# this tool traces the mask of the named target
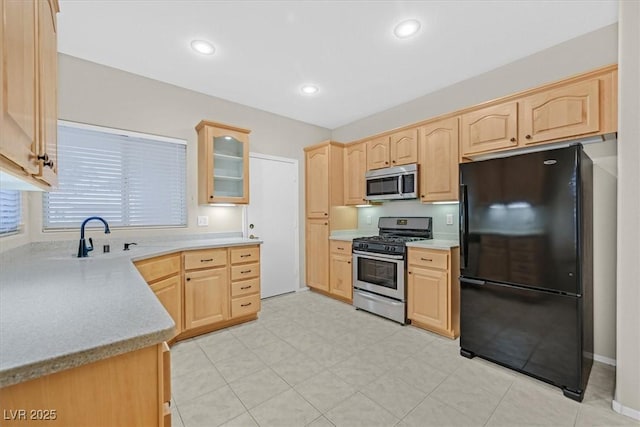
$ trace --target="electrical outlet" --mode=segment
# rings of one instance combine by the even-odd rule
[[[209,220],[208,222],[209,218],[208,216],[198,216],[197,219],[197,225],[201,227],[208,226]]]
[[[366,216],[365,219],[366,224],[370,225],[372,222],[372,217],[370,216]]]
[[[453,225],[453,214],[447,214],[446,217],[446,224],[449,225]]]

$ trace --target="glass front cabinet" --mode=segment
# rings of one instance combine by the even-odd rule
[[[249,130],[210,121],[201,121],[196,127],[198,134],[198,192],[199,204],[226,203],[249,204],[249,165],[248,161],[249,145]]]

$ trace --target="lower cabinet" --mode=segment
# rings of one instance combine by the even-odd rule
[[[4,414],[2,426],[29,426],[33,425],[75,427],[98,426],[148,426],[171,427],[171,414],[169,406],[171,392],[170,377],[170,360],[168,347],[164,344],[158,344],[91,363],[51,374],[0,389],[0,411]],[[24,411],[24,417],[19,416],[20,410]],[[15,414],[13,418],[8,414]]]
[[[325,292],[329,292],[329,229],[328,220],[324,219],[311,219],[306,221],[306,282],[309,287],[320,290]]]
[[[342,241],[330,241],[330,260],[329,283],[329,293],[342,299],[352,302],[353,287],[352,284],[352,257],[351,253],[352,245],[350,242]]]
[[[185,316],[185,329],[189,329],[208,325],[227,320],[229,317],[228,302],[228,280],[227,269],[226,266],[220,268],[208,269],[197,271],[186,271],[184,284],[185,300],[184,308]]]
[[[255,319],[261,307],[260,294],[260,245],[255,245],[192,250],[156,257],[134,262],[136,266],[176,324],[176,335],[170,342],[177,341],[250,320]]]
[[[458,280],[459,258],[459,252],[457,248],[449,250],[442,250],[426,249],[410,247],[408,251],[408,282],[407,313],[408,317],[414,325],[451,338],[456,338],[459,334],[459,284]]]

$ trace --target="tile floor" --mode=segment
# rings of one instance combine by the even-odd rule
[[[173,427],[249,426],[278,427],[301,426],[399,426],[507,426],[530,425],[566,426],[639,426],[635,420],[619,415],[610,409],[614,385],[614,368],[600,363],[594,364],[583,403],[579,404],[564,397],[559,389],[479,359],[468,360],[458,355],[459,343],[411,326],[403,326],[355,309],[351,306],[311,292],[305,291],[264,300],[258,320],[176,344],[172,349]]]

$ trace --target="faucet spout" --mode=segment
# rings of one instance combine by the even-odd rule
[[[89,252],[93,250],[93,243],[91,238],[89,238],[89,245],[87,245],[84,235],[85,235],[85,227],[88,222],[92,220],[99,220],[104,224],[105,228],[104,230],[105,234],[110,234],[110,229],[108,223],[102,218],[97,216],[93,216],[84,220],[81,226],[81,232],[79,245],[77,257],[81,258],[83,257],[87,257]]]

